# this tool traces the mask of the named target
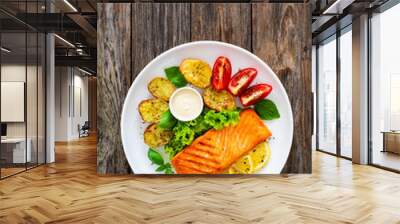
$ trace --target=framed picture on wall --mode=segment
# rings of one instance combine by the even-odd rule
[[[1,122],[24,122],[25,106],[24,107],[25,101],[25,82],[6,82],[2,81],[1,84]]]

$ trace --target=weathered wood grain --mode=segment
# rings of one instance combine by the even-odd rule
[[[132,5],[132,53],[133,73],[132,80],[134,80],[138,73],[153,59],[160,54],[169,49],[176,46],[190,41],[190,4],[168,3],[163,4],[159,3],[150,4],[148,3],[137,3]]]
[[[201,40],[215,40],[222,41],[236,45],[251,50],[251,5],[247,3],[193,3],[191,7],[191,37],[192,41]]]
[[[130,167],[126,159],[123,149],[120,134],[120,118],[124,100],[131,82],[131,4],[126,4],[119,3],[117,4],[98,4],[98,80],[97,102],[98,114],[98,140],[97,151],[98,155],[97,166],[97,170],[99,174],[112,173],[116,173],[121,174],[130,172]]]
[[[311,167],[312,107],[311,80],[311,40],[310,13],[309,4],[293,4],[270,3],[266,4],[253,4],[252,22],[253,32],[253,52],[270,65],[280,79],[287,91],[292,107],[294,118],[294,134],[291,152],[283,172],[288,173],[311,173]]]
[[[132,42],[132,75],[131,79],[133,83],[133,81],[141,70],[154,58],[154,55],[152,45],[153,38],[152,23],[152,4],[142,3],[132,3],[132,32],[131,36]]]

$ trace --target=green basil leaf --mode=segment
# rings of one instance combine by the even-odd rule
[[[155,170],[158,172],[164,171],[164,170],[168,168],[164,166],[166,165],[162,165],[160,166]]]
[[[162,158],[161,154],[154,150],[150,148],[148,151],[148,157],[152,163],[159,165],[163,165],[164,163],[163,156]]]
[[[172,168],[170,164],[171,163],[166,163],[163,165],[167,168],[165,169],[171,169]]]
[[[171,114],[170,110],[168,110],[162,114],[160,121],[158,125],[158,127],[162,128],[163,129],[170,129],[174,127],[177,122],[177,119]]]
[[[165,174],[173,174],[175,173],[171,170],[173,169],[168,168],[170,169],[166,169],[165,172]]]
[[[180,72],[179,67],[175,66],[164,69],[166,76],[175,86],[179,88],[180,87],[186,86],[187,82],[182,73]]]
[[[263,99],[265,100],[262,100],[255,105],[255,110],[262,120],[271,120],[280,118],[280,114],[274,102],[268,99]]]

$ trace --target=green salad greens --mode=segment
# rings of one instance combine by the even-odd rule
[[[204,115],[204,119],[207,124],[213,128],[217,130],[219,130],[227,126],[231,125],[235,125],[238,123],[239,119],[239,110],[224,111],[218,112],[211,110]]]
[[[178,121],[176,125],[172,128],[173,136],[169,143],[164,147],[165,152],[172,158],[186,146],[191,144],[195,138],[203,134],[207,131],[213,128],[219,130],[230,125],[236,125],[239,121],[239,110],[235,110],[227,111],[217,112],[213,110],[204,110],[202,114],[198,117],[192,121],[184,122]]]

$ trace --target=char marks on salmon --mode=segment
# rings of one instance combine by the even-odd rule
[[[177,174],[217,174],[222,173],[257,145],[269,138],[272,134],[268,128],[255,112],[252,110],[248,109],[240,112],[240,119],[238,125],[226,127],[220,130],[209,130],[203,135],[199,137],[183,150],[174,157],[171,161],[175,169]]]

